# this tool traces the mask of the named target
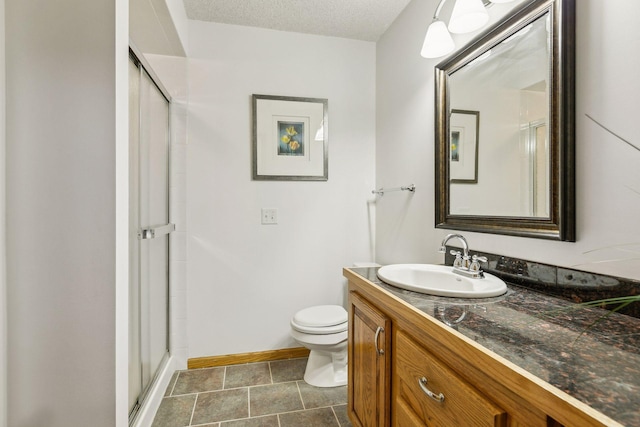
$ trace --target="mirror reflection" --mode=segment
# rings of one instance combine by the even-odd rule
[[[549,14],[547,13],[497,44],[449,76],[449,119],[450,214],[457,215],[536,217],[549,217],[550,182],[549,167],[550,159],[548,129],[548,114],[550,77]]]
[[[575,110],[575,0],[531,0],[516,7],[506,16],[435,67],[436,183],[435,225],[441,228],[571,241],[575,241],[575,171],[574,148]]]

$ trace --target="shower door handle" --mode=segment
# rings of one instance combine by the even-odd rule
[[[169,223],[164,225],[142,229],[138,233],[138,239],[143,240],[153,239],[164,235],[169,234],[175,230],[175,224]]]

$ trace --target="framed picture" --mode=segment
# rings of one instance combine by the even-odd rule
[[[252,99],[253,127],[253,180],[293,180],[324,181],[328,180],[328,103],[327,99],[259,95],[253,94]]]
[[[452,109],[450,117],[449,147],[450,179],[450,183],[477,183],[478,179],[479,111],[461,110]]]

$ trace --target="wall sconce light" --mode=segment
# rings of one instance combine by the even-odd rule
[[[489,16],[485,8],[492,3],[507,3],[514,0],[479,0],[456,0],[453,9],[449,22],[448,28],[438,17],[446,0],[440,0],[436,8],[432,22],[428,27],[421,53],[424,58],[437,58],[446,55],[456,48],[450,33],[462,34],[478,30],[488,23]]]

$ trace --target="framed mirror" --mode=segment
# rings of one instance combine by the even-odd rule
[[[461,230],[571,241],[575,241],[574,93],[575,83],[575,0],[532,0],[522,4],[506,17],[471,41],[457,53],[435,67],[436,131],[435,158],[436,166],[436,227]]]

